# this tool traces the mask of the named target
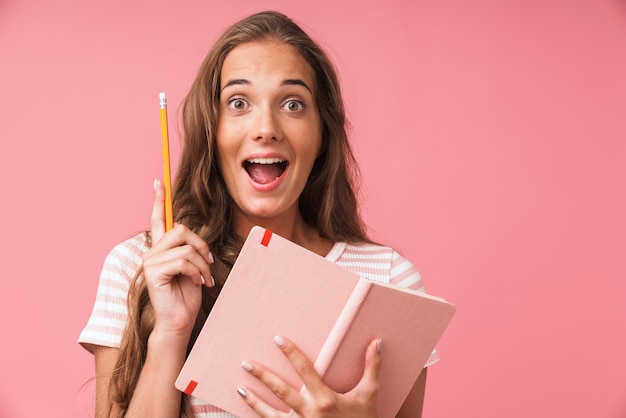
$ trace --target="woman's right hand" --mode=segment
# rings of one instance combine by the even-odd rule
[[[154,180],[154,201],[151,219],[151,227],[152,247],[142,255],[144,275],[155,317],[155,326],[153,333],[189,338],[202,301],[202,285],[214,286],[211,276],[210,265],[213,260],[206,242],[183,224],[177,224],[169,231],[165,232],[164,187],[160,181]]]

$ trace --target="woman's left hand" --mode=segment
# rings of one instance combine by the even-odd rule
[[[294,343],[285,338],[276,337],[275,341],[292,365],[300,377],[306,388],[303,394],[291,386],[282,379],[262,365],[252,362],[244,362],[242,366],[262,382],[293,410],[288,414],[274,409],[253,393],[245,388],[239,388],[238,391],[248,405],[264,418],[285,417],[318,418],[327,418],[334,417],[348,418],[352,417],[357,418],[377,417],[379,376],[381,360],[380,352],[381,340],[375,339],[368,346],[366,352],[364,373],[358,384],[351,390],[344,394],[338,393],[326,386],[308,358],[296,347]]]

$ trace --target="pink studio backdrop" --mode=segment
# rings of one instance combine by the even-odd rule
[[[458,304],[457,314],[438,349],[443,360],[429,373],[425,417],[541,417],[626,417],[626,184],[626,4],[622,0],[400,1],[294,1],[180,2],[75,1],[38,2],[0,0],[0,234],[2,277],[0,284],[0,417],[88,417],[93,409],[93,358],[74,343],[91,310],[101,262],[113,245],[148,226],[153,178],[161,176],[158,92],[167,91],[172,119],[202,58],[221,28],[250,12],[269,8],[283,11],[302,24],[329,49],[340,70],[353,129],[352,138],[363,172],[364,211],[374,237],[398,248],[420,268],[429,291]]]

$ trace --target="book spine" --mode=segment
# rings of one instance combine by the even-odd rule
[[[363,278],[359,278],[341,313],[323,345],[315,362],[314,367],[319,375],[323,377],[336,353],[361,306],[368,294],[372,284],[369,280]]]

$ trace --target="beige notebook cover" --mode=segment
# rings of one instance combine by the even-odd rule
[[[288,411],[288,407],[261,383],[241,368],[241,361],[253,360],[267,366],[298,389],[303,383],[272,339],[275,335],[281,335],[291,339],[315,363],[315,367],[330,387],[339,392],[346,392],[357,384],[363,372],[365,348],[375,337],[383,338],[382,364],[380,375],[379,416],[383,418],[395,416],[454,313],[455,307],[442,299],[383,283],[370,281],[261,227],[253,227],[219,297],[176,381],[176,388],[241,417],[257,417],[256,413],[237,394],[236,389],[242,385],[254,392],[275,408]]]

